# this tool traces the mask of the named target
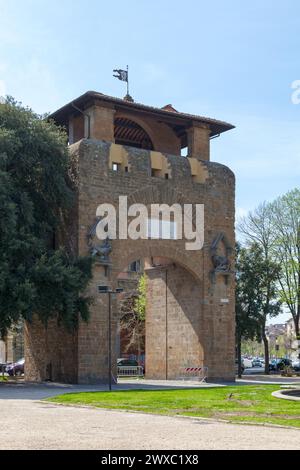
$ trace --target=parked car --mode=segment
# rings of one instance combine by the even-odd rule
[[[251,368],[252,366],[252,359],[246,358],[244,356],[243,361],[244,368]]]
[[[237,376],[238,373],[238,359],[236,359],[235,362],[235,372]],[[241,373],[243,374],[245,369],[244,364],[244,359],[242,359],[241,364]]]
[[[9,376],[20,376],[24,374],[24,371],[25,359],[23,358],[18,361],[14,363],[10,364],[6,366],[6,372],[7,372]]]
[[[284,368],[288,366],[292,367],[292,362],[290,359],[284,358],[278,358],[280,359],[275,359],[270,362],[269,366],[269,370],[272,371],[280,371],[284,369]]]
[[[252,367],[263,367],[263,364],[261,360],[259,359],[253,359],[252,362]]]
[[[300,372],[300,361],[298,360],[296,360],[292,362],[292,366],[293,368],[296,372]]]
[[[120,374],[128,375],[125,368],[129,368],[129,374],[130,372],[130,368],[136,368],[140,366],[139,369],[135,369],[138,371],[137,375],[145,374],[145,368],[144,364],[141,363],[139,364],[137,360],[132,359],[119,358],[117,361],[118,375]],[[122,373],[123,370],[123,374]]]
[[[130,359],[121,358],[117,359],[117,365],[118,367],[123,366],[129,367],[134,366],[139,366],[138,361],[131,359]]]

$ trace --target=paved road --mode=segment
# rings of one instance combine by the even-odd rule
[[[36,401],[41,398],[66,391],[86,390],[92,387],[20,386],[0,386],[0,408],[1,412],[0,449],[300,449],[300,431],[287,429],[257,426],[235,425],[205,420],[178,418],[86,408],[67,407]]]
[[[251,384],[259,383],[280,384],[284,385],[293,384],[300,385],[300,377],[295,376],[291,377],[284,377],[279,374],[275,374],[273,373],[269,375],[264,374],[263,371],[257,371],[257,367],[252,369],[245,369],[245,373],[243,374],[242,379],[237,379],[236,382],[240,384],[241,383],[246,383]]]

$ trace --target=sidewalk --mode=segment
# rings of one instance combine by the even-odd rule
[[[92,391],[107,391],[109,387],[105,384],[89,385],[67,384],[55,383],[51,382],[37,383],[24,382],[21,378],[13,382],[0,382],[0,399],[5,399],[38,400],[49,397],[66,393],[74,393]],[[113,391],[122,390],[131,390],[135,389],[148,390],[170,389],[191,388],[202,388],[224,386],[226,384],[211,384],[188,381],[164,381],[128,379],[123,379],[117,384],[112,386]]]
[[[268,375],[262,374],[253,374],[250,375],[244,374],[241,379],[236,378],[236,384],[242,383],[245,384],[270,384],[289,385],[298,384],[300,387],[300,377],[284,377],[279,374],[272,374]]]

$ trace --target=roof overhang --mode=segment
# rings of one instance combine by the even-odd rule
[[[96,104],[109,107],[119,111],[142,114],[152,117],[173,127],[176,126],[187,129],[194,125],[205,125],[209,127],[211,131],[211,138],[236,127],[226,122],[210,118],[158,108],[113,97],[94,91],[88,91],[49,115],[49,118],[54,119],[57,124],[67,127],[70,115],[78,114],[77,108],[83,111]]]

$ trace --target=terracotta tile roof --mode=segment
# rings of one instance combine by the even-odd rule
[[[168,118],[175,118],[181,121],[183,126],[188,126],[191,120],[211,126],[211,136],[233,129],[235,126],[226,122],[211,118],[202,116],[179,112],[174,109],[171,105],[167,105],[163,108],[159,108],[135,102],[130,102],[126,100],[102,94],[103,93],[92,91],[88,91],[56,111],[52,113],[49,117],[52,118],[60,124],[65,124],[68,116],[74,111],[73,104],[82,109],[91,101],[96,100],[107,102],[127,110],[133,110],[142,111],[155,114],[158,116]]]

